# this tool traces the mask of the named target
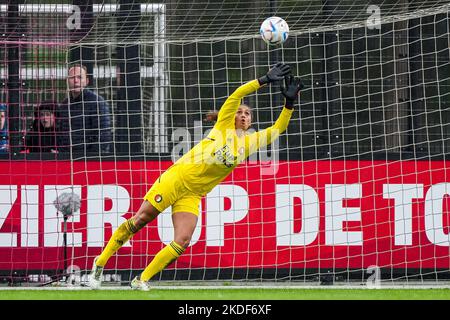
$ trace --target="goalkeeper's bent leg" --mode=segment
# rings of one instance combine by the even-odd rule
[[[183,254],[186,248],[188,247],[196,226],[198,218],[198,215],[188,212],[176,212],[172,214],[172,218],[174,227],[174,240],[168,245],[158,252],[149,265],[145,269],[140,276],[140,280],[146,282],[150,280],[156,274],[161,271]]]
[[[113,234],[108,242],[107,246],[104,249],[96,261],[96,265],[99,266],[104,267],[111,256],[115,253],[140,229],[135,225],[134,218],[130,218],[119,226],[119,227]]]
[[[136,214],[131,218],[126,221],[120,225],[118,229],[114,232],[109,241],[107,245],[97,259],[95,263],[97,266],[104,267],[111,256],[116,252],[135,234],[147,224],[157,217],[160,212],[155,208],[149,202],[145,200]]]
[[[153,276],[161,271],[183,254],[185,248],[181,246],[174,241],[173,241],[157,253],[149,265],[145,268],[140,277],[140,280],[146,282],[150,280]]]

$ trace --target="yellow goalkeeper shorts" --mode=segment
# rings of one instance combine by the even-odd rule
[[[171,205],[172,207],[172,213],[183,212],[189,212],[198,216],[199,212],[199,207],[201,199],[201,196],[195,194],[185,187],[180,177],[179,168],[175,167],[171,167],[160,176],[149,190],[144,197],[144,199],[150,202],[158,211],[162,212]]]

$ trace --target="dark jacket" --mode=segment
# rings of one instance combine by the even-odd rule
[[[31,126],[26,135],[25,140],[25,145],[26,149],[30,152],[51,152],[52,150],[57,151],[57,138],[58,134],[56,125],[58,120],[58,114],[56,110],[56,104],[52,102],[46,102],[41,105],[35,109],[34,115],[34,119]],[[55,117],[55,126],[51,128],[47,128],[43,126],[40,120],[40,111],[44,111],[42,110],[47,110],[53,113]]]
[[[94,92],[85,88],[77,98],[67,98],[62,102],[59,112],[59,131],[61,132],[58,144],[61,152],[69,152],[71,147],[73,153],[86,155],[84,154],[88,153],[94,156],[104,154],[112,151],[112,132],[110,107],[105,100]]]
[[[7,113],[7,108],[5,104],[0,104],[0,111],[5,113],[5,120],[4,127],[0,129],[0,153],[7,153],[9,150],[9,143],[8,124],[8,119],[6,115]]]
[[[35,119],[30,130],[26,136],[26,146],[29,152],[50,152],[53,150],[57,151],[57,133],[54,127],[52,128],[46,128],[41,125],[39,119]]]
[[[26,146],[29,152],[50,152],[53,150],[57,151],[56,138],[56,133],[55,128],[45,128],[37,124],[33,126],[31,131],[27,134],[26,139]],[[40,126],[37,129],[36,126]]]

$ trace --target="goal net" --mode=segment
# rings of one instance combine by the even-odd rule
[[[0,56],[2,131],[0,161],[0,283],[34,285],[55,281],[84,282],[94,260],[115,229],[139,209],[144,195],[161,173],[205,136],[214,125],[204,119],[207,112],[218,109],[239,85],[262,76],[278,61],[288,63],[305,84],[288,127],[273,144],[253,155],[202,199],[198,223],[188,250],[176,261],[151,280],[186,281],[282,281],[293,283],[389,282],[440,283],[450,278],[450,107],[450,22],[448,1],[370,1],[370,5],[359,1],[194,1],[174,0],[161,2],[91,1],[30,2],[0,5],[1,27]],[[173,237],[170,207],[132,238],[105,265],[104,284],[128,284]],[[253,110],[252,132],[272,126],[283,108],[283,100],[278,84],[268,85],[243,99]],[[268,47],[259,36],[259,26],[267,16],[284,17],[291,30],[284,45]],[[69,90],[69,68],[82,65],[87,70],[86,92],[78,96]],[[54,205],[68,194],[80,197],[80,207],[67,216]],[[43,117],[54,111],[55,128],[39,127]]]

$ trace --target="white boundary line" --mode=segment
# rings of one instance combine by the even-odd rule
[[[154,290],[253,290],[257,289],[288,290],[311,290],[315,289],[324,290],[355,290],[359,289],[368,290],[382,290],[386,289],[391,290],[407,289],[422,290],[427,290],[431,289],[436,290],[450,290],[450,284],[442,285],[406,285],[382,285],[376,288],[370,287],[363,285],[336,285],[332,286],[322,285],[264,285],[260,286],[256,285],[218,285],[220,286],[208,285],[157,285],[151,286],[151,291]],[[46,291],[99,291],[112,290],[125,291],[132,290],[129,286],[105,286],[95,290],[88,287],[80,286],[69,286],[39,287],[31,287],[19,286],[17,287],[0,287],[0,291],[14,291],[23,290]]]

